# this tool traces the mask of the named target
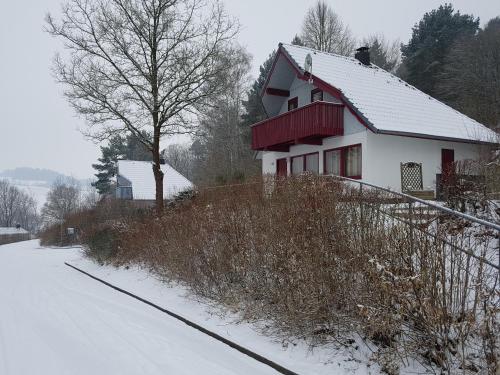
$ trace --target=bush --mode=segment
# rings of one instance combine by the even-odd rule
[[[457,250],[460,246],[496,262],[494,234],[447,218],[411,226],[406,222],[426,215],[423,208],[413,207],[413,216],[399,219],[388,210],[405,203],[385,194],[359,189],[332,179],[307,175],[298,178],[278,179],[203,189],[181,204],[172,204],[160,218],[154,215],[129,216],[100,223],[106,224],[89,234],[87,241],[91,255],[104,262],[110,261],[117,265],[141,264],[163,278],[182,282],[198,294],[240,309],[245,317],[252,319],[266,319],[280,335],[306,337],[313,343],[328,340],[349,344],[354,331],[377,344],[384,358],[400,358],[406,355],[425,359],[425,363],[453,372],[460,367],[473,366],[494,369],[497,364],[498,334],[498,298],[496,294],[496,271],[471,255]]]
[[[87,256],[96,260],[101,264],[108,262],[116,255],[118,247],[118,239],[117,232],[112,225],[102,224],[104,225],[99,225],[93,228],[91,232],[86,232],[83,241],[86,245],[85,249],[85,253]]]
[[[136,207],[131,202],[120,200],[108,199],[100,202],[94,207],[90,209],[86,209],[75,212],[67,216],[64,223],[54,225],[44,229],[40,234],[40,241],[42,246],[57,246],[80,245],[88,244],[93,241],[93,234],[98,237],[95,241],[100,242],[101,231],[111,232],[114,224],[118,225],[125,220],[135,220],[150,215],[150,210]],[[67,232],[67,228],[75,228],[75,234],[70,236]]]

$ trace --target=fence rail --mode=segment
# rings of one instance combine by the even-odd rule
[[[385,215],[389,215],[394,219],[409,225],[412,229],[416,229],[423,232],[432,237],[441,241],[445,244],[455,249],[473,257],[478,260],[500,271],[500,225],[468,214],[456,211],[433,202],[428,201],[403,193],[395,191],[390,189],[366,182],[345,177],[332,175],[323,175],[327,178],[331,178],[358,185],[360,189],[360,195],[363,195],[363,187],[365,186],[380,192],[384,192],[392,195],[401,198],[402,202],[408,204],[409,220],[405,220],[385,210],[376,209]],[[496,236],[498,240],[498,244],[497,248],[498,254],[498,263],[496,264],[474,253],[474,251],[457,246],[446,239],[441,238],[430,232],[416,226],[414,221],[415,211],[415,203],[425,207],[451,216],[455,218],[459,218],[470,223],[474,223],[489,229],[496,231]]]

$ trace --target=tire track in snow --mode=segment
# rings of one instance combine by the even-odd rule
[[[134,294],[112,284],[74,266],[65,261],[65,265],[105,285],[146,304],[174,318],[199,331],[219,341],[244,354],[272,368],[282,374],[287,375],[300,375],[292,371],[254,352],[203,327],[175,313]]]

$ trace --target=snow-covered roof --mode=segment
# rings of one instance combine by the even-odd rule
[[[118,163],[118,175],[129,181],[132,185],[133,197],[134,200],[155,200],[155,181],[151,162],[145,161],[140,161],[120,160]],[[164,174],[163,182],[164,198],[168,199],[180,192],[193,188],[192,182],[187,179],[168,164],[162,164],[161,169]]]
[[[495,142],[498,135],[483,125],[433,98],[388,72],[372,64],[368,66],[364,65],[354,58],[321,52],[309,48],[286,44],[282,44],[281,48],[303,73],[306,55],[310,53],[312,57],[312,75],[316,77],[340,91],[347,102],[367,123],[377,131],[395,134],[401,133],[426,136],[445,139],[456,139],[468,141]]]
[[[0,227],[0,235],[4,235],[21,234],[27,234],[30,233],[26,230],[22,228],[8,227]]]

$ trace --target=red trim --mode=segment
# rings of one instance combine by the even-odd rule
[[[288,173],[287,169],[288,167],[287,162],[287,158],[281,158],[276,160],[276,175],[279,176],[284,176],[286,177]],[[284,161],[284,171],[283,173],[283,169],[280,170],[280,163],[283,163]],[[283,165],[281,165],[281,167],[283,167]]]
[[[484,141],[470,140],[454,138],[441,137],[429,135],[423,135],[425,134],[420,135],[408,133],[403,133],[381,130],[376,133],[382,135],[404,137],[420,139],[431,140],[436,140],[448,142],[462,143],[473,144],[483,145],[494,144],[496,145],[498,143],[492,143]]]
[[[293,99],[288,100],[288,111],[290,111],[298,108],[298,97],[291,98]]]
[[[257,150],[268,150],[277,146],[281,147],[292,145],[297,143],[316,144],[320,144],[320,139],[333,136],[340,136],[344,134],[343,129],[343,122],[344,118],[343,109],[344,105],[317,101],[317,102],[289,111],[277,116],[252,125],[251,129],[252,139],[252,149]]]
[[[291,112],[304,110],[306,108],[310,107],[314,105],[318,105],[325,104],[329,106],[333,106],[344,107],[344,105],[339,103],[323,102],[314,102],[316,103],[311,103],[297,108],[289,112],[285,112],[278,115],[277,116],[266,119],[259,122],[251,125],[251,127],[255,127],[271,120],[275,120],[281,117],[288,116]]]
[[[323,174],[328,174],[326,169],[327,165],[326,160],[326,153],[333,151],[340,151],[341,160],[340,161],[340,175],[344,177],[348,177],[354,179],[362,179],[362,156],[363,152],[362,149],[362,143],[350,145],[331,149],[323,150]],[[360,147],[361,153],[361,174],[354,176],[346,176],[346,172],[347,150],[356,147]]]
[[[268,87],[267,89],[266,87],[266,94],[274,96],[289,97],[290,95],[290,91],[276,88],[272,88]]]
[[[317,152],[313,152],[299,155],[291,156],[290,159],[290,174],[293,175],[293,159],[301,157],[302,159],[303,164],[302,173],[307,171],[306,168],[306,157],[310,155],[318,155],[318,170],[315,172],[319,174],[319,151]]]

